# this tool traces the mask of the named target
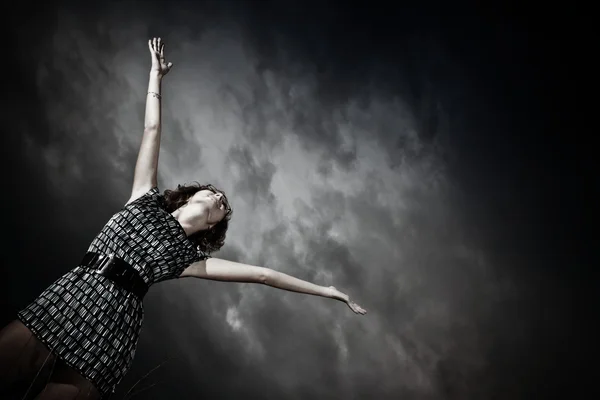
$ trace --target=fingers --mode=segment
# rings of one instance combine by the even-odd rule
[[[347,305],[349,305],[353,312],[362,315],[366,314],[366,310],[365,310],[357,304],[353,302],[351,302]]]
[[[366,314],[366,310],[363,309],[359,307],[355,310],[355,313],[362,315],[365,315]]]
[[[149,46],[150,50],[159,54],[163,57],[164,51],[164,43],[161,38],[154,38],[149,40]]]

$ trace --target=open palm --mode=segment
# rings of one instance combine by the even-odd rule
[[[164,42],[159,38],[154,38],[149,40],[148,44],[151,55],[152,61],[152,70],[158,73],[162,76],[166,75],[170,70],[173,64],[170,62],[167,63],[164,56]]]

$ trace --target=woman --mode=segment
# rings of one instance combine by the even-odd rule
[[[81,263],[51,285],[27,307],[18,313],[18,318],[0,331],[0,398],[73,399],[99,399],[111,393],[131,367],[143,318],[142,298],[152,284],[168,279],[191,277],[223,281],[261,283],[282,289],[336,299],[345,302],[355,313],[364,314],[364,310],[335,288],[315,285],[270,269],[212,258],[208,255],[222,247],[232,211],[224,193],[210,185],[178,186],[177,190],[167,190],[160,196],[157,186],[157,169],[161,129],[161,80],[171,69],[172,63],[165,63],[163,42],[156,38],[148,42],[152,60],[146,106],[144,133],[135,169],[131,197],[124,207],[111,218],[91,244]]]

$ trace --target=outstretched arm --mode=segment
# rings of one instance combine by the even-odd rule
[[[356,313],[365,315],[366,311],[349,299],[349,296],[339,291],[333,286],[328,287],[317,285],[271,269],[262,267],[255,266],[214,258],[209,259],[197,262],[191,265],[183,271],[180,277],[193,277],[212,280],[253,283],[259,283],[285,290],[324,297],[338,300],[345,303]]]
[[[134,175],[134,179],[130,201],[136,199],[157,184],[157,178],[158,162],[161,134],[161,85],[162,77],[168,73],[173,63],[166,63],[164,56],[164,44],[160,38],[153,38],[148,44],[152,60],[152,64],[149,76],[148,90],[146,96],[146,102],[144,128],[143,136],[136,164]]]

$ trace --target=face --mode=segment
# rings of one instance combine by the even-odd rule
[[[205,190],[201,190],[194,194],[194,201],[202,202],[206,205],[208,212],[208,216],[207,221],[208,225],[212,227],[223,219],[229,210],[229,206],[226,197],[221,193],[217,191]]]

